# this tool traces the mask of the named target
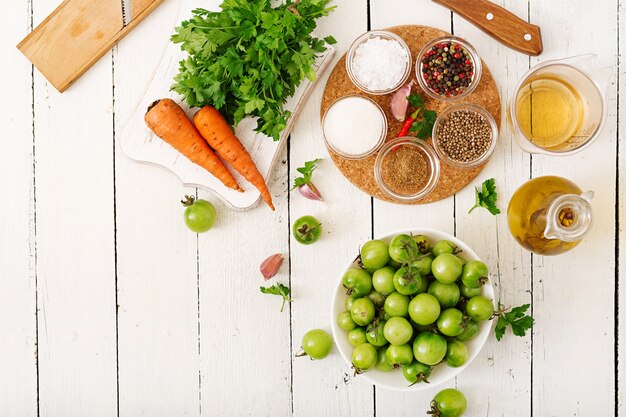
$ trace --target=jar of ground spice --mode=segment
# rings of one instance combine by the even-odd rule
[[[460,38],[451,35],[434,39],[425,45],[417,56],[415,67],[416,76],[421,88],[432,98],[444,101],[458,100],[467,96],[478,86],[482,73],[482,62],[473,46],[468,42]]]
[[[379,152],[376,159],[374,169],[375,178],[380,189],[391,199],[402,202],[411,202],[421,199],[430,193],[435,187],[439,179],[440,171],[439,161],[433,149],[427,142],[410,137],[403,137],[388,142]]]
[[[470,104],[458,104],[448,108],[439,115],[433,127],[433,145],[438,156],[446,164],[459,168],[473,168],[486,162],[494,152],[498,137],[498,127],[491,114],[481,107]]]

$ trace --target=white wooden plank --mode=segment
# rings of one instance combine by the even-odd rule
[[[119,365],[119,409],[122,416],[167,415],[198,416],[200,412],[199,391],[197,256],[197,236],[187,230],[183,222],[183,207],[179,202],[185,193],[195,193],[195,189],[185,189],[171,173],[136,163],[125,156],[121,149],[121,131],[126,120],[158,65],[163,51],[169,42],[169,36],[176,21],[178,1],[168,1],[158,8],[140,25],[119,44],[114,53],[115,108],[116,130],[116,209],[117,242]]]
[[[530,177],[530,156],[522,151],[511,138],[511,134],[506,115],[507,104],[518,80],[528,70],[528,57],[502,45],[460,17],[454,16],[454,33],[472,42],[491,71],[499,88],[502,107],[500,138],[498,148],[487,166],[470,187],[461,190],[456,196],[456,214],[457,236],[476,249],[491,270],[491,280],[496,286],[496,299],[508,306],[516,306],[531,302],[530,255],[517,244],[508,229],[506,211],[508,201],[517,187]],[[468,396],[468,415],[503,415],[508,417],[527,416],[531,415],[531,338],[529,333],[525,338],[515,337],[509,332],[501,342],[496,342],[494,335],[490,338],[477,359],[468,370],[457,378],[456,385]],[[488,211],[480,209],[468,214],[475,201],[474,188],[487,178],[495,178],[498,190],[498,205],[503,213],[494,217]],[[524,19],[527,19],[527,2],[506,1],[497,3]]]
[[[200,196],[213,202],[218,210],[218,220],[214,229],[198,237],[200,317],[200,392],[202,413],[209,415],[258,415],[287,416],[291,414],[290,315],[289,306],[280,314],[280,297],[260,293],[259,286],[280,282],[288,285],[288,222],[286,149],[283,149],[280,160],[267,183],[276,209],[273,213],[265,204],[246,213],[234,212],[206,192],[200,192]],[[264,283],[259,268],[261,262],[273,253],[282,253],[286,259],[278,275],[270,282]],[[213,0],[206,7],[216,9],[221,1]]]
[[[35,214],[33,184],[32,91],[32,76],[30,63],[23,58],[14,45],[29,32],[31,15],[29,4],[25,1],[7,2],[0,17],[0,23],[6,32],[0,38],[0,56],[11,64],[5,65],[0,80],[0,88],[3,93],[0,99],[0,123],[6,133],[0,143],[0,152],[4,157],[0,167],[0,188],[5,202],[0,220],[0,310],[0,343],[3,353],[0,358],[0,401],[2,412],[7,415],[37,416],[36,326],[35,315],[36,292],[35,279],[36,270],[35,259]]]
[[[40,415],[45,416],[116,416],[116,353],[113,188],[111,89],[111,62],[105,59],[100,61],[68,91],[61,96],[38,72],[35,76],[35,90],[36,202],[40,210],[37,214],[37,264],[39,312],[39,387]],[[59,2],[52,0],[33,0],[35,24],[39,23]]]
[[[555,257],[534,257],[533,264],[535,330],[533,358],[533,414],[544,416],[577,415],[612,415],[614,411],[614,287],[615,265],[614,237],[615,233],[615,184],[616,114],[616,87],[613,79],[609,93],[609,113],[606,127],[600,138],[587,150],[567,158],[532,156],[533,175],[556,174],[571,179],[584,189],[592,189],[595,193],[593,204],[596,222],[591,233],[582,244],[569,253]],[[549,59],[577,55],[588,52],[598,53],[600,63],[615,68],[617,47],[617,31],[616,4],[612,2],[600,2],[591,7],[584,0],[566,1],[559,0],[531,6],[531,20],[541,26],[545,41],[545,52],[537,59],[532,59],[532,64]],[[575,358],[585,358],[593,354],[593,366],[581,367]],[[591,36],[580,29],[582,24],[587,27],[598,28],[597,36]],[[593,381],[593,389],[589,389],[590,385],[575,381]]]
[[[331,297],[342,270],[354,257],[360,243],[369,239],[371,235],[371,201],[369,197],[350,184],[334,166],[324,146],[319,114],[323,89],[318,87],[307,104],[291,137],[290,158],[290,179],[296,178],[296,169],[306,161],[320,157],[324,158],[314,176],[314,181],[327,201],[323,203],[306,200],[296,191],[292,192],[290,202],[290,216],[291,224],[301,216],[309,214],[316,216],[323,225],[323,235],[319,242],[309,246],[300,245],[291,237],[291,283],[295,301],[292,306],[292,353],[299,352],[303,335],[310,329],[320,328],[330,332],[330,320]],[[306,358],[293,358],[293,416],[330,415],[363,417],[374,414],[374,399],[372,386],[363,380],[353,377],[350,367],[335,349],[329,357],[321,361],[312,361]],[[348,5],[337,1],[338,6],[331,16],[320,21],[318,33],[324,35],[332,34],[338,40],[336,60],[342,55],[357,36],[367,30],[367,2],[363,0]],[[326,75],[319,85],[326,85]]]
[[[374,205],[374,236],[381,235],[395,230],[413,227],[425,227],[438,229],[451,234],[454,234],[454,197],[426,205],[406,206],[392,204],[375,200]],[[450,32],[450,13],[445,9],[431,2],[420,2],[418,8],[413,0],[371,0],[371,20],[372,28],[381,28],[403,24],[418,24],[435,27]],[[430,390],[414,393],[402,393],[376,388],[376,415],[380,417],[412,416],[418,413],[425,414],[428,409],[432,396],[438,391]],[[397,10],[402,10],[402,15],[398,16]]]

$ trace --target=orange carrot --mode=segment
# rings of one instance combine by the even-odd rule
[[[194,124],[202,136],[213,149],[227,162],[248,181],[252,184],[260,191],[263,198],[272,210],[274,209],[270,193],[263,178],[250,155],[233,132],[232,128],[221,113],[212,106],[205,106],[196,113],[193,118]]]
[[[204,168],[216,177],[227,187],[243,192],[233,176],[228,170],[222,161],[210,148],[179,105],[170,99],[165,98],[156,101],[150,105],[144,118],[147,125],[157,136],[169,144],[194,163]]]

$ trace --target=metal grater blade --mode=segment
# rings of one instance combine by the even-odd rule
[[[128,25],[132,19],[131,10],[131,1],[133,0],[121,0],[122,11],[123,25],[124,27]]]

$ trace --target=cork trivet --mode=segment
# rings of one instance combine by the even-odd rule
[[[388,123],[388,131],[386,141],[393,140],[402,127],[402,123],[397,121],[391,114],[389,105],[392,95],[376,96],[364,93],[354,86],[350,80],[346,71],[344,54],[335,67],[330,75],[323,94],[321,109],[321,117],[332,103],[339,98],[349,95],[359,95],[366,96],[378,103],[385,112]],[[340,156],[327,147],[329,154],[336,165],[346,178],[364,192],[381,200],[402,204],[403,202],[392,199],[382,192],[374,179],[374,165],[376,154],[360,160],[349,160]],[[485,164],[471,169],[458,169],[441,162],[441,171],[439,181],[435,189],[431,193],[421,200],[403,204],[422,204],[441,200],[454,194],[466,186],[481,172]],[[497,87],[491,73],[483,61],[482,66],[482,76],[476,89],[463,102],[476,104],[486,109],[494,118],[500,128],[501,110],[500,98]],[[402,37],[410,48],[412,56],[412,67],[422,47],[433,38],[449,35],[447,32],[429,27],[413,25],[409,26],[398,26],[385,29]],[[411,79],[415,80],[414,91],[419,91],[426,100],[426,108],[434,110],[440,113],[446,108],[454,104],[432,99],[421,90],[415,79],[415,71],[411,68]]]

